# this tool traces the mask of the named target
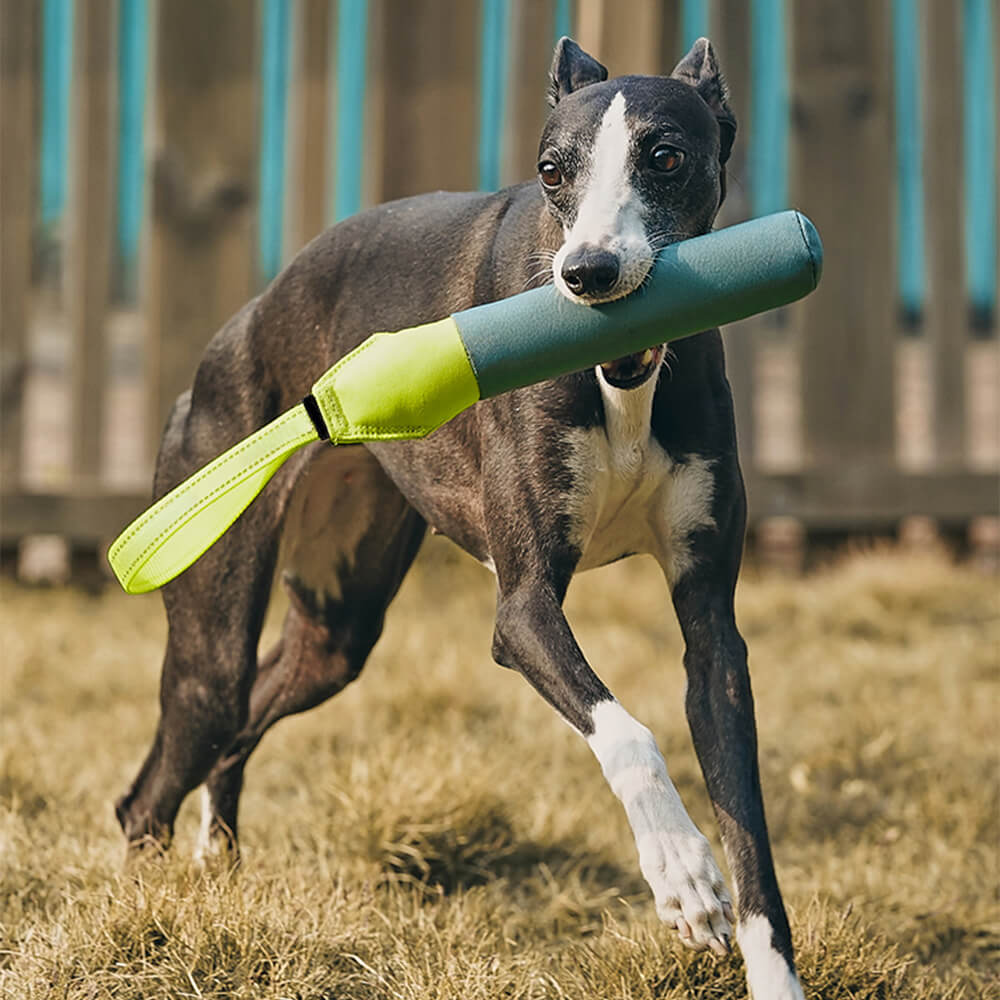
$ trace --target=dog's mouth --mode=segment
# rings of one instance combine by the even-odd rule
[[[645,383],[657,369],[664,354],[664,345],[659,345],[600,365],[604,379],[611,386],[618,389],[634,389]]]

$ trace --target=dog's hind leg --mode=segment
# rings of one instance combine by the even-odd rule
[[[300,477],[286,517],[282,579],[290,601],[280,639],[261,661],[251,693],[246,724],[209,775],[205,785],[198,854],[201,859],[224,851],[233,861],[238,857],[237,834],[238,805],[246,762],[268,728],[283,717],[310,709],[342,690],[358,676],[382,629],[385,612],[417,553],[425,531],[425,521],[410,507],[367,450],[356,448],[327,448],[317,454]]]
[[[776,878],[765,820],[757,755],[757,740],[746,647],[735,625],[733,597],[743,538],[742,507],[733,504],[728,519],[720,517],[719,531],[705,531],[692,539],[696,560],[678,578],[671,580],[671,566],[661,558],[661,564],[672,586],[672,597],[686,644],[684,661],[687,677],[686,710],[693,741],[719,825],[735,886],[738,912],[737,940],[744,957],[751,996],[756,1000],[802,1000],[803,994],[796,974],[789,926]]]
[[[176,814],[185,796],[202,781],[244,724],[248,696],[256,667],[256,648],[269,596],[282,515],[297,465],[294,458],[231,529],[199,560],[162,590],[168,621],[168,636],[160,690],[160,717],[153,744],[133,784],[115,807],[131,852],[148,844],[166,847],[171,840]],[[231,442],[220,440],[216,428],[233,428],[206,405],[196,414],[186,393],[174,409],[164,440],[157,471],[157,492],[161,494]]]

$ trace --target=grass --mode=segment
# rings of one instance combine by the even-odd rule
[[[658,923],[638,869],[627,824],[585,745],[515,676],[489,661],[494,589],[488,575],[442,542],[429,543],[390,613],[387,631],[360,682],[326,706],[275,727],[250,765],[242,815],[245,866],[237,875],[199,872],[189,860],[197,823],[196,795],[184,806],[172,855],[126,874],[111,802],[133,776],[151,736],[164,627],[158,599],[2,586],[2,769],[0,773],[0,994],[14,998],[266,997],[305,1000],[542,1000],[671,1000],[745,997],[741,959],[689,954]],[[744,573],[738,615],[751,650],[766,801],[781,883],[789,906],[806,996],[834,1000],[1000,997],[997,737],[1000,630],[997,583],[934,554],[918,557],[874,549],[797,580]],[[657,569],[633,559],[575,580],[567,607],[584,650],[623,703],[655,731],[691,816],[714,841],[716,832],[684,722],[680,637]]]

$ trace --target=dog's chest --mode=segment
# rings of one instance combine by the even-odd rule
[[[604,402],[605,425],[585,430],[575,429],[567,433],[567,461],[574,483],[567,498],[571,519],[572,540],[582,553],[577,570],[596,568],[631,554],[649,553],[657,557],[672,582],[679,578],[694,562],[690,536],[695,530],[713,525],[712,510],[713,479],[710,460],[687,454],[682,461],[674,461],[652,436],[650,422],[656,377],[637,390],[623,391],[608,386],[598,374]]]

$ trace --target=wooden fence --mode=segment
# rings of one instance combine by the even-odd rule
[[[565,30],[616,72],[668,72],[691,38],[709,33],[725,69],[740,124],[723,224],[793,204],[812,216],[824,238],[827,262],[820,290],[804,302],[726,331],[753,527],[787,518],[808,530],[887,532],[914,514],[960,529],[995,524],[1000,457],[996,328],[996,56],[1000,16],[983,0],[366,0],[0,0],[0,377],[3,467],[0,533],[7,548],[29,535],[47,532],[95,549],[146,504],[153,455],[169,402],[189,383],[200,352],[212,333],[317,231],[357,207],[424,190],[488,187],[532,176],[552,43]]]

